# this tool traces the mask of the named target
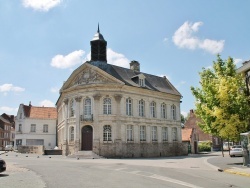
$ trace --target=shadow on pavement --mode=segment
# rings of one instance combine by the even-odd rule
[[[2,177],[6,177],[10,175],[6,174],[0,174],[0,179]]]

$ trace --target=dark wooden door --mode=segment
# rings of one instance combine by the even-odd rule
[[[89,126],[84,126],[82,129],[82,150],[92,150],[93,140],[93,131],[92,127],[88,125]]]

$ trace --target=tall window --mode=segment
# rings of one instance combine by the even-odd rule
[[[103,128],[103,141],[111,141],[112,139],[112,138],[111,135],[112,137],[111,126],[109,125],[105,125]]]
[[[127,141],[133,141],[133,125],[127,125]]]
[[[162,127],[162,140],[164,141],[168,141],[168,127]]]
[[[177,129],[178,128],[174,127],[172,129],[172,139],[173,141],[177,141]]]
[[[20,113],[19,119],[22,119],[22,113]]]
[[[150,105],[150,111],[151,117],[155,118],[156,116],[156,103],[155,102],[151,102]]]
[[[111,114],[111,99],[109,98],[105,98],[103,101],[103,113],[106,114]]]
[[[161,118],[165,118],[163,119],[167,118],[167,114],[166,111],[167,113],[166,109],[166,105],[167,104],[163,103],[161,105]]]
[[[23,131],[22,130],[22,124],[19,124],[18,131],[19,132]]]
[[[143,83],[145,83],[143,78],[139,78],[139,85],[142,87],[144,87],[145,84]]]
[[[157,141],[157,127],[156,126],[152,126],[151,129],[152,141]]]
[[[84,104],[84,115],[87,116],[91,115],[91,100],[92,99],[89,98],[85,99]]]
[[[132,116],[132,99],[131,98],[127,98],[126,101],[126,115],[131,116]]]
[[[146,141],[146,126],[140,126],[140,141]]]
[[[73,117],[75,112],[74,107],[74,100],[73,98],[70,102],[70,117]]]
[[[44,133],[48,133],[48,124],[44,124],[43,127],[43,131]]]
[[[139,116],[144,117],[145,115],[145,102],[142,100],[140,100],[139,103]]]
[[[36,132],[36,124],[31,124],[31,128],[30,132]]]
[[[171,111],[172,119],[175,120],[176,120],[176,106],[174,105],[171,106]]]
[[[70,128],[70,141],[74,141],[74,127],[72,125]]]

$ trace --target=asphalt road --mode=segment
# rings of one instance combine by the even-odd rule
[[[0,188],[42,188],[46,187],[51,188],[85,187],[90,188],[108,187],[135,188],[147,188],[151,187],[160,188],[182,188],[186,187],[197,188],[216,188],[237,187],[248,188],[250,180],[249,177],[240,176],[219,172],[217,167],[213,166],[207,162],[211,160],[217,162],[216,158],[220,158],[219,154],[198,155],[179,157],[158,158],[150,159],[80,159],[80,160],[58,156],[39,156],[32,154],[18,154],[11,152],[0,156],[7,161],[7,171],[0,175]]]

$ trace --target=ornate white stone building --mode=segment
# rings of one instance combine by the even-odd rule
[[[60,91],[60,96],[57,102],[58,118],[58,123],[57,127],[58,135],[58,145],[63,151],[63,155],[69,155],[76,154],[80,151],[92,151],[100,156],[109,157],[151,157],[180,155],[187,154],[187,147],[182,145],[180,110],[180,103],[181,95],[167,79],[166,77],[160,77],[140,72],[140,64],[136,61],[132,61],[129,69],[109,64],[106,59],[106,49],[107,43],[100,32],[98,26],[98,30],[91,42],[91,60],[84,63],[74,71],[63,85]]]

